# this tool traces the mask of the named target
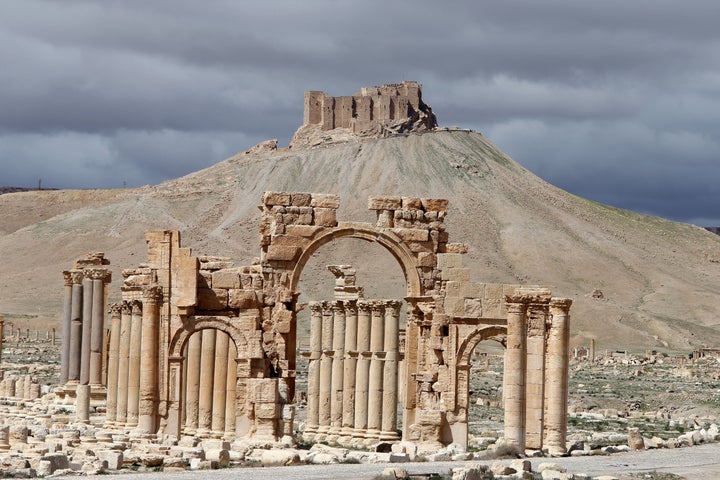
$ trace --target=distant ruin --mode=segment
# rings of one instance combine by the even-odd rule
[[[368,208],[376,212],[377,223],[337,222],[338,196],[327,194],[267,191],[261,200],[260,261],[252,266],[235,267],[229,259],[193,255],[190,249],[181,247],[179,231],[147,232],[148,262],[123,272],[122,302],[112,306],[107,361],[98,362],[96,332],[108,277],[100,254],[87,258],[66,274],[66,299],[63,318],[62,394],[77,389],[78,420],[86,422],[88,405],[99,378],[106,383],[106,428],[128,431],[148,439],[221,438],[245,444],[274,442],[289,445],[295,441],[297,353],[309,358],[306,437],[314,441],[327,441],[358,447],[402,439],[430,452],[451,444],[467,445],[470,377],[473,351],[482,340],[495,340],[505,347],[504,381],[505,440],[522,451],[526,448],[561,454],[566,452],[570,299],[553,298],[546,287],[472,283],[462,260],[467,246],[451,242],[445,227],[448,200],[386,196],[369,198]],[[298,284],[307,260],[323,245],[346,237],[374,242],[389,251],[402,268],[406,282],[407,318],[400,320],[400,300],[365,300],[349,265],[329,266],[336,278],[335,301],[312,303],[310,351],[297,352]],[[398,406],[402,416],[402,430],[398,430]],[[97,367],[102,364],[106,372],[98,378]]]
[[[303,124],[295,135],[290,145],[308,142],[303,138],[316,131],[325,132],[342,129],[351,134],[365,137],[370,136],[386,136],[400,133],[429,131],[437,127],[437,119],[431,108],[422,101],[422,86],[416,81],[405,81],[401,83],[361,88],[355,95],[332,97],[321,91],[306,91],[304,95],[304,111]]]

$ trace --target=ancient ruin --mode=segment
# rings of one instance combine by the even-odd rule
[[[335,301],[310,303],[311,317],[307,404],[308,416],[304,433],[308,438],[358,446],[402,439],[430,452],[449,444],[467,445],[469,388],[473,351],[481,340],[494,339],[506,346],[504,374],[505,439],[519,448],[565,453],[570,300],[553,298],[546,287],[470,283],[469,270],[463,267],[464,244],[451,243],[444,224],[448,201],[439,199],[396,197],[369,197],[368,208],[376,212],[377,223],[337,222],[339,199],[336,195],[268,191],[261,200],[260,260],[253,266],[235,267],[226,259],[194,255],[181,245],[179,231],[147,232],[148,262],[135,268],[123,270],[122,303],[112,305],[106,367],[108,428],[129,430],[145,438],[219,437],[239,443],[268,442],[293,443],[296,402],[298,283],[307,260],[323,245],[342,238],[357,238],[382,245],[396,259],[405,275],[407,319],[400,319],[401,300],[365,300],[350,265],[329,266],[336,278]],[[108,277],[101,265],[105,260],[98,254],[67,272],[64,329],[70,318],[69,353],[64,344],[62,368],[68,383],[76,381],[79,403],[84,389],[102,379],[97,371],[96,315]],[[403,427],[398,430],[398,405]]]
[[[398,84],[388,84],[371,87],[363,87],[356,95],[333,97],[321,91],[307,91],[304,95],[304,110],[303,123],[294,136],[291,145],[306,144],[313,134],[342,130],[355,135],[377,137],[413,131],[428,131],[438,127],[437,119],[430,106],[422,101],[422,86],[416,81],[404,81]]]

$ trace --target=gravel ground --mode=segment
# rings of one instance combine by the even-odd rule
[[[720,443],[715,443],[679,449],[665,449],[638,451],[604,456],[572,457],[551,459],[543,458],[531,459],[534,469],[542,462],[553,462],[564,466],[572,473],[582,473],[593,476],[608,475],[622,476],[650,472],[674,473],[690,480],[704,480],[720,478]],[[169,478],[181,480],[186,478],[220,480],[272,480],[331,479],[370,480],[382,474],[383,470],[389,466],[397,466],[406,469],[410,474],[431,473],[446,473],[453,468],[481,463],[488,464],[499,462],[509,463],[508,460],[487,461],[384,464],[307,465],[288,467],[226,469],[210,471],[194,471],[166,473],[144,473],[122,474],[122,480],[165,480]],[[63,477],[69,479],[86,477]]]

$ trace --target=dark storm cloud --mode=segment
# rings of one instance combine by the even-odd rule
[[[457,2],[307,1],[86,1],[8,0],[0,3],[0,184],[32,186],[42,177],[44,185],[62,187],[110,187],[154,183],[200,169],[263,140],[276,137],[285,145],[302,118],[302,91],[323,90],[336,96],[355,92],[362,86],[416,78],[424,84],[425,101],[432,105],[441,123],[478,129],[525,166],[562,188],[595,200],[679,220],[720,225],[718,184],[720,177],[720,41],[716,21],[720,16],[720,3],[708,1],[577,2],[573,1]]]

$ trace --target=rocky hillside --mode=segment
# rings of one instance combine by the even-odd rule
[[[549,185],[509,158],[479,133],[464,131],[440,131],[378,139],[355,140],[307,149],[261,149],[237,155],[204,170],[156,186],[127,190],[37,191],[0,195],[0,253],[0,312],[16,323],[58,324],[62,300],[62,270],[88,251],[104,251],[115,272],[109,299],[119,297],[120,270],[145,260],[144,230],[152,229],[177,229],[183,232],[183,243],[197,253],[230,256],[240,264],[249,264],[258,253],[258,202],[264,190],[280,190],[338,193],[341,199],[339,221],[375,221],[366,207],[368,196],[385,194],[447,198],[451,201],[446,222],[452,240],[469,244],[466,260],[475,281],[552,285],[555,295],[574,298],[572,322],[573,344],[582,344],[595,337],[599,349],[612,348],[684,350],[703,345],[720,346],[720,237],[700,228],[621,210],[582,199]],[[400,268],[386,251],[362,241],[343,240],[322,248],[308,266],[301,284],[302,301],[331,297],[331,275],[323,269],[327,263],[351,263],[358,267],[358,282],[364,285],[368,296],[402,297],[404,289]],[[602,298],[593,298],[594,290],[602,291]]]

